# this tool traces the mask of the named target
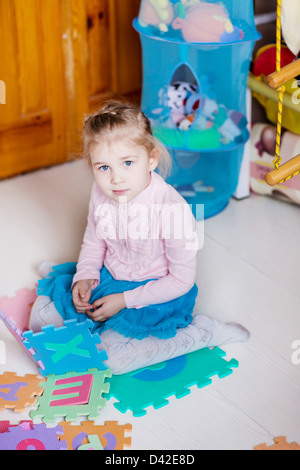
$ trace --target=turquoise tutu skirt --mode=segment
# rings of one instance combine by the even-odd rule
[[[125,308],[104,322],[94,322],[93,332],[97,332],[100,334],[106,330],[111,328],[126,337],[132,337],[141,339],[150,335],[163,339],[174,337],[177,329],[187,326],[192,320],[192,315],[198,291],[196,283],[191,290],[186,294],[171,301],[164,303],[150,305],[139,309],[133,308]],[[77,313],[73,304],[71,287],[76,270],[76,263],[66,263],[60,265],[54,266],[48,276],[38,282],[37,290],[37,294],[49,296],[54,302],[55,307],[64,320],[77,319],[79,323],[89,318],[87,314],[81,314]],[[91,304],[95,301],[105,296],[134,289],[149,282],[149,280],[139,282],[120,280],[115,280],[105,266],[100,270],[100,283],[92,292],[90,302]]]

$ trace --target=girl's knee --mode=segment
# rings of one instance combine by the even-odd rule
[[[56,327],[63,326],[64,322],[63,319],[57,311],[52,300],[47,296],[38,296],[33,305],[30,316],[29,323],[29,329],[35,333],[41,331],[42,327],[48,325],[53,325]]]

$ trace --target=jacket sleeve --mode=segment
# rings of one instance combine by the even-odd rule
[[[168,302],[185,294],[192,288],[195,282],[197,265],[198,239],[196,229],[196,222],[192,213],[188,205],[186,203],[184,220],[181,227],[179,225],[162,237],[164,242],[165,250],[165,254],[168,266],[168,274],[154,281],[150,281],[144,285],[130,291],[124,292],[124,300],[128,308],[140,308],[147,305]],[[184,232],[181,237],[176,237],[176,230],[183,231],[184,224]],[[166,221],[166,216],[162,218]],[[174,224],[177,224],[175,219]]]

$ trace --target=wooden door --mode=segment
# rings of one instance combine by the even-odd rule
[[[0,78],[4,81],[6,89],[6,104],[0,106],[0,156],[1,160],[0,177],[4,177],[48,165],[64,161],[65,157],[65,104],[63,58],[59,29],[59,1],[53,0],[2,0],[0,4],[0,39],[1,61]]]
[[[80,153],[80,131],[85,114],[95,109],[103,100],[116,94],[125,95],[141,88],[141,64],[139,39],[131,24],[138,11],[140,0],[0,0],[0,49],[1,53],[0,72],[0,178],[67,161]]]

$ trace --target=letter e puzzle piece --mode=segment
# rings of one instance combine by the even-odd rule
[[[206,348],[161,363],[157,365],[120,375],[113,375],[110,382],[110,387],[108,398],[114,397],[119,401],[113,405],[124,414],[128,410],[132,411],[134,416],[138,417],[146,414],[146,408],[152,405],[156,409],[168,404],[168,397],[175,395],[178,399],[190,393],[189,389],[193,384],[200,388],[210,384],[212,381],[210,377],[217,375],[221,378],[225,377],[232,373],[232,368],[238,367],[238,363],[234,358],[227,362],[223,357],[227,354],[219,348],[210,349]]]
[[[35,361],[44,366],[40,370],[41,375],[46,376],[52,374],[59,375],[71,371],[84,372],[92,368],[96,368],[100,370],[108,369],[102,362],[107,359],[106,351],[99,351],[96,345],[102,343],[98,334],[91,334],[90,328],[94,325],[91,319],[78,324],[75,319],[64,322],[64,326],[56,328],[52,325],[43,327],[41,332],[35,333],[31,331],[27,331],[23,334],[24,340],[24,345],[31,353]]]
[[[110,384],[104,380],[111,377],[111,370],[107,369],[103,371],[96,369],[89,369],[88,371],[78,373],[70,372],[58,376],[53,374],[47,375],[47,380],[44,386],[44,392],[42,396],[38,397],[37,401],[38,409],[30,411],[30,417],[33,419],[37,418],[46,423],[52,423],[58,418],[62,417],[69,421],[77,420],[84,415],[89,419],[96,419],[99,414],[99,409],[106,407],[106,398],[102,397],[102,393],[108,393]]]
[[[37,397],[43,393],[44,387],[43,379],[42,379],[36,375],[28,374],[23,377],[18,376],[13,372],[6,372],[2,375],[0,375],[0,412],[7,408],[13,409],[16,412],[21,412],[25,411],[27,406],[32,406],[35,404]]]

